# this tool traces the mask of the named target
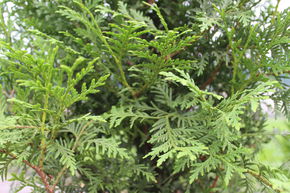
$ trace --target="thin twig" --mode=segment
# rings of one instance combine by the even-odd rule
[[[208,79],[201,85],[200,89],[203,90],[214,81],[216,77],[220,70],[221,66],[222,65],[218,65],[210,75]]]
[[[273,184],[264,177],[254,171],[248,169],[246,172],[247,173],[248,173],[257,179],[264,184],[277,192],[282,192],[281,190],[274,187]]]
[[[155,0],[149,0],[147,1],[150,5],[151,4],[155,3]]]
[[[49,182],[48,181],[48,175],[39,167],[32,164],[28,161],[26,160],[21,161],[31,168],[35,170],[35,171],[39,176],[45,187],[45,188],[48,193],[53,193],[54,191],[54,187],[50,186]],[[11,153],[6,150],[0,149],[0,153],[4,153],[8,155],[13,159],[17,159],[17,156],[12,153]]]
[[[217,174],[211,186],[210,185],[210,189],[215,188],[217,184],[219,177]],[[211,193],[213,193],[212,191]]]

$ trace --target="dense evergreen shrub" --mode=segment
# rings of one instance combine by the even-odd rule
[[[6,179],[9,168],[18,168],[22,173],[12,174],[12,180],[20,181],[17,191],[29,185],[36,192],[169,192],[205,193],[210,192],[290,192],[286,185],[290,177],[287,162],[277,169],[258,162],[255,156],[263,144],[270,140],[264,128],[268,117],[259,104],[265,99],[274,99],[277,113],[282,112],[289,118],[289,88],[282,80],[289,77],[289,9],[279,13],[278,4],[265,6],[259,16],[254,11],[260,4],[260,0],[216,0],[158,1],[150,0],[146,2],[139,1],[97,0],[17,0],[9,1],[1,1],[0,62],[1,101],[0,108],[0,172],[2,179]]]

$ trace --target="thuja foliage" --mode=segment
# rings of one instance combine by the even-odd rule
[[[260,163],[255,157],[262,145],[271,139],[265,128],[268,118],[260,104],[266,99],[274,99],[277,114],[283,113],[289,119],[289,86],[282,82],[289,77],[289,10],[278,12],[278,4],[264,6],[260,15],[253,14],[260,1],[241,0],[181,1],[151,1],[83,0],[39,1],[1,1],[1,24],[0,89],[0,173],[2,178],[18,181],[15,192],[29,186],[35,192],[197,192],[288,192],[290,175],[288,162],[276,168]],[[11,173],[16,167],[19,172]]]

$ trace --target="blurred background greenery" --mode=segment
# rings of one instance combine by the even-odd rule
[[[280,167],[289,168],[290,166],[290,125],[288,120],[282,117],[278,117],[280,118],[274,118],[270,119],[266,122],[267,126],[266,128],[267,132],[268,133],[265,134],[270,135],[271,139],[269,143],[265,144],[263,144],[261,150],[257,156],[257,160],[263,163],[268,164],[274,167]],[[286,183],[283,184],[283,185],[285,189],[290,190],[290,182]],[[270,179],[273,180],[275,179]]]

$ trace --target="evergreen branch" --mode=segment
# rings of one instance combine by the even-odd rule
[[[46,137],[45,133],[47,116],[47,111],[43,111],[42,113],[41,134],[41,141],[40,150],[41,148],[39,163],[39,167],[42,168],[43,168],[43,164],[45,159],[46,146]],[[48,69],[53,67],[56,54],[57,54],[58,48],[59,47],[56,47],[50,51],[48,59]],[[44,79],[45,83],[44,83],[46,88],[48,88],[51,83],[52,75],[52,70],[48,70],[47,75]],[[45,92],[43,104],[43,109],[48,109],[49,105],[49,93],[48,89]]]
[[[169,30],[168,26],[162,14],[161,13],[160,9],[159,8],[155,3],[151,4],[146,2],[143,2],[144,4],[150,6],[156,13],[166,32],[170,31]]]
[[[0,5],[0,29],[4,42],[0,42],[0,147],[0,176],[7,177],[11,163],[21,166],[22,174],[10,178],[21,183],[17,191],[26,186],[31,186],[37,192],[89,192],[94,193],[102,191],[119,192],[126,190],[141,192],[152,191],[168,192],[180,190],[193,193],[222,191],[229,192],[254,192],[261,188],[279,192],[288,190],[284,183],[289,181],[288,167],[272,168],[268,165],[255,162],[255,155],[267,140],[268,132],[264,130],[267,118],[260,107],[263,99],[274,99],[277,110],[289,115],[289,90],[284,80],[289,78],[288,56],[289,48],[289,15],[287,10],[278,13],[279,0],[275,5],[266,7],[259,17],[254,17],[252,7],[261,1],[244,0],[204,1],[189,1],[179,5],[176,0],[158,4],[153,0],[146,0],[149,10],[138,0],[135,5],[118,0],[88,0],[58,1],[57,5],[51,1],[39,0],[35,3],[18,0],[12,11],[5,0]],[[22,29],[27,29],[27,21],[18,25],[21,17],[32,18],[31,28],[41,30],[26,34]],[[95,76],[110,72],[110,79],[107,74],[96,80]],[[31,40],[27,46],[19,36]],[[34,175],[25,175],[31,169]],[[155,171],[158,176],[157,183],[154,176]],[[91,120],[101,123],[96,126]],[[56,46],[61,48],[58,52]]]
[[[261,175],[252,170],[248,169],[247,171],[246,169],[246,173],[248,173],[257,179],[264,184],[277,192],[279,192],[279,193],[283,191],[274,187],[274,186],[271,182]]]
[[[90,121],[84,125],[79,133],[78,137],[77,135],[74,143],[74,144],[71,150],[73,151],[71,152],[75,152],[75,151],[77,148],[79,144],[80,139],[83,134],[85,130],[94,120],[92,120]],[[59,182],[61,178],[65,173],[68,168],[66,165],[64,166],[63,166],[59,173],[57,175],[56,180],[55,178],[54,182],[52,186],[54,190],[55,188]]]
[[[77,1],[73,1],[77,4],[89,15],[97,31],[97,34],[102,42],[103,42],[110,53],[114,59],[117,66],[119,70],[121,77],[121,81],[124,86],[127,87],[132,94],[132,96],[136,96],[135,95],[131,87],[128,83],[126,79],[126,78],[122,65],[121,61],[120,61],[114,53],[106,39],[101,29],[98,24],[94,18],[93,14],[92,14],[88,8],[81,3]]]
[[[41,150],[39,163],[39,167],[42,168],[43,168],[43,163],[45,158],[46,144],[45,128],[46,128],[45,124],[46,120],[46,111],[43,111],[42,117],[41,134],[41,144],[40,148]],[[44,103],[44,109],[47,109],[48,107],[48,93],[46,93],[44,100],[45,100]]]
[[[30,163],[30,162],[26,160],[22,160],[22,162],[34,170],[38,175],[41,179],[41,180],[43,183],[47,192],[50,193],[54,193],[54,188],[50,186],[49,181],[48,183],[48,178],[49,178],[47,174],[43,171],[43,169]],[[0,153],[4,153],[10,156],[12,159],[17,160],[17,156],[11,153],[6,150],[0,149]]]
[[[8,126],[4,128],[7,129],[22,129],[31,128],[35,129],[40,128],[36,126],[32,126],[20,125],[16,125],[14,126]]]

